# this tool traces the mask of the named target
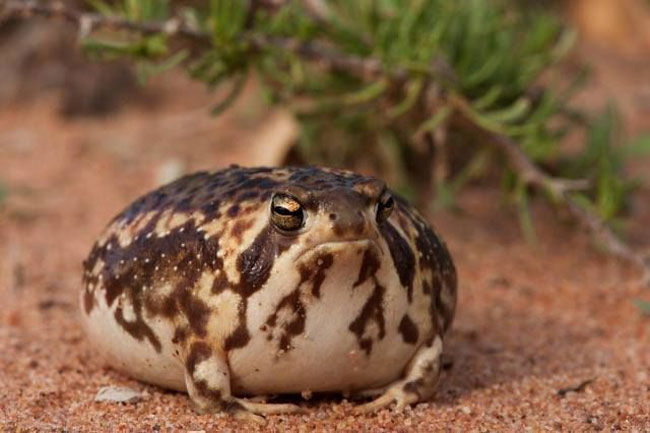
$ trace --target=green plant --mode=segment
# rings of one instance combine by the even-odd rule
[[[0,208],[4,205],[8,192],[6,186],[3,184],[5,183],[0,182]]]
[[[523,232],[535,239],[530,209],[531,193],[540,192],[565,207],[603,238],[611,251],[645,266],[644,258],[626,246],[607,225],[621,216],[634,183],[624,177],[625,158],[649,145],[625,146],[621,139],[615,109],[609,106],[601,113],[587,113],[572,106],[573,96],[587,77],[583,72],[568,80],[558,64],[571,49],[576,35],[551,15],[504,0],[314,0],[310,1],[218,0],[172,3],[167,0],[121,0],[110,3],[91,0],[97,14],[30,4],[29,11],[46,15],[59,15],[80,25],[84,47],[95,56],[131,56],[141,79],[178,65],[212,89],[229,85],[225,98],[216,104],[213,113],[222,112],[237,98],[247,77],[253,75],[261,83],[267,102],[289,108],[302,125],[298,151],[306,162],[351,167],[372,166],[408,197],[438,208],[454,205],[454,195],[471,180],[500,176],[505,195],[516,200]],[[587,137],[580,153],[563,153],[561,144],[566,134],[582,130]],[[26,10],[24,5],[14,5],[13,10]]]
[[[650,316],[650,302],[638,299],[636,299],[635,301],[634,299],[634,304],[642,315],[646,316]]]

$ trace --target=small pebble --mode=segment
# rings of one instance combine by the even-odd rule
[[[101,388],[100,388],[95,397],[95,402],[104,402],[102,401],[120,403],[135,403],[143,399],[142,392],[125,387],[106,386]]]

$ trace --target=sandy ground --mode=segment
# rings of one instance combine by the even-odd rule
[[[125,205],[172,173],[260,161],[266,130],[257,125],[261,115],[250,101],[216,120],[205,116],[208,98],[200,87],[183,84],[181,88],[167,87],[168,95],[183,94],[183,99],[169,101],[161,108],[131,106],[108,118],[66,122],[56,114],[56,99],[50,98],[0,108],[0,179],[9,192],[0,214],[0,431],[226,431],[263,429],[220,415],[197,415],[190,406],[188,396],[139,383],[102,366],[90,348],[78,324],[77,292],[80,287],[81,263],[105,223]],[[352,431],[650,431],[650,319],[639,313],[632,300],[650,297],[633,268],[596,252],[585,234],[555,217],[552,210],[540,204],[534,210],[540,245],[531,246],[522,239],[515,216],[503,206],[496,190],[475,186],[459,197],[464,213],[439,213],[433,221],[448,243],[457,264],[461,284],[457,318],[447,344],[446,366],[437,398],[399,413],[385,410],[371,416],[353,416],[353,404],[335,395],[301,403],[309,409],[307,414],[268,417],[267,431],[347,430]],[[650,194],[644,191],[636,198],[630,232],[636,243],[650,245]],[[127,386],[144,392],[144,400],[134,404],[94,403],[99,388],[109,385]],[[628,80],[621,79],[630,95],[636,95]]]
[[[0,173],[10,192],[0,218],[0,427],[9,431],[158,431],[253,429],[220,415],[198,415],[191,409],[187,396],[144,385],[105,368],[93,354],[78,324],[76,295],[80,285],[80,265],[93,240],[110,217],[137,196],[155,186],[163,167],[180,163],[189,171],[253,158],[238,144],[255,139],[238,111],[216,121],[177,113],[201,113],[202,104],[190,108],[181,104],[144,114],[132,108],[108,119],[65,123],[55,114],[52,101],[45,100],[33,105],[10,107],[0,112]],[[438,214],[434,222],[448,241],[460,274],[460,297],[457,319],[447,345],[448,362],[437,399],[397,414],[387,410],[363,418],[352,415],[352,403],[333,396],[306,403],[307,415],[270,417],[267,429],[276,431],[322,429],[385,431],[433,430],[520,431],[525,429],[562,431],[625,430],[650,431],[650,320],[637,312],[632,300],[647,296],[634,269],[590,250],[587,236],[554,218],[550,209],[536,207],[540,243],[536,248],[526,244],[519,234],[516,217],[503,209],[495,191],[475,187],[461,197],[464,214]],[[100,386],[121,385],[145,391],[145,400],[134,404],[97,403],[93,401]],[[207,138],[223,132],[219,147],[206,147]]]

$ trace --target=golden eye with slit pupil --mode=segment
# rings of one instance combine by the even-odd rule
[[[304,220],[304,215],[302,205],[294,198],[286,194],[277,194],[272,198],[271,211],[271,217],[272,221],[279,229],[289,231],[298,229],[302,227]]]
[[[384,192],[381,196],[378,202],[377,207],[377,219],[379,222],[387,220],[390,216],[394,208],[394,200],[392,196],[389,192]]]

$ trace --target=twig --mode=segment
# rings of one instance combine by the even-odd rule
[[[636,264],[643,270],[643,281],[644,285],[650,285],[650,260],[643,254],[635,250],[621,240],[607,224],[603,221],[601,217],[592,210],[580,205],[571,193],[582,190],[590,184],[582,180],[572,180],[555,178],[542,171],[534,164],[515,142],[504,136],[491,134],[492,141],[506,156],[512,166],[519,174],[527,184],[550,191],[556,199],[563,201],[574,217],[584,225],[604,243],[610,253]]]
[[[551,193],[555,199],[567,199],[570,192],[584,191],[590,188],[590,182],[585,179],[567,179],[552,177],[543,171],[529,159],[528,155],[521,149],[519,145],[506,136],[502,135],[490,134],[490,137],[493,142],[507,157],[513,167],[519,174],[525,183],[545,189]]]
[[[448,97],[448,104],[460,114],[464,120],[474,127],[479,129],[490,137],[492,141],[507,157],[513,167],[522,178],[525,183],[537,186],[550,192],[555,199],[563,199],[566,193],[587,190],[591,187],[589,180],[579,179],[563,179],[549,176],[530,160],[527,154],[513,141],[505,135],[481,126],[472,120],[472,116],[471,109],[468,102],[463,98],[453,94]]]
[[[564,203],[572,215],[592,232],[596,238],[601,240],[610,253],[635,264],[640,267],[643,273],[642,282],[645,286],[650,286],[650,257],[633,249],[622,240],[605,222],[597,213],[590,209],[580,205],[572,193],[588,190],[590,186],[590,181],[583,179],[564,179],[551,176],[538,167],[521,148],[518,144],[505,135],[487,129],[473,122],[467,107],[468,103],[462,98],[452,95],[448,99],[448,103],[452,106],[464,121],[469,123],[471,127],[477,128],[487,135],[489,142],[498,148],[507,158],[511,166],[518,174],[526,184],[551,193],[554,199]]]
[[[20,16],[28,17],[39,16],[50,18],[60,18],[77,25],[83,37],[100,28],[127,30],[146,35],[165,33],[170,36],[178,36],[200,44],[211,44],[211,38],[209,34],[188,25],[178,18],[173,18],[163,21],[132,21],[116,16],[106,16],[96,13],[84,12],[66,7],[61,1],[55,1],[45,4],[32,0],[7,0],[4,7],[3,16],[11,17]],[[248,42],[253,50],[263,50],[273,48],[289,51],[307,60],[316,62],[326,68],[345,72],[365,78],[371,78],[379,76],[389,76],[394,82],[402,82],[411,77],[411,71],[405,68],[396,68],[388,71],[379,59],[346,55],[317,42],[305,42],[291,38],[273,37],[257,33],[248,32],[242,35],[242,40]],[[443,60],[439,59],[431,63],[430,76],[453,82],[455,78],[453,71]]]
[[[645,286],[650,286],[650,258],[649,256],[633,249],[619,238],[612,230],[596,213],[591,210],[579,205],[577,201],[568,194],[565,199],[568,208],[575,217],[583,223],[597,236],[603,241],[611,253],[636,264],[641,268],[643,272],[642,281]]]
[[[77,25],[81,32],[85,35],[99,28],[119,29],[133,31],[146,35],[164,33],[171,36],[178,35],[199,42],[207,42],[208,35],[183,23],[179,19],[175,18],[164,21],[134,22],[115,16],[106,16],[96,13],[84,12],[66,7],[62,1],[55,1],[45,4],[30,0],[8,0],[5,4],[2,16],[13,17],[24,16],[22,17],[41,16],[48,18],[60,18]]]
[[[467,101],[452,94],[448,101],[464,121],[469,123],[471,127],[477,128],[487,135],[489,142],[498,148],[507,158],[511,166],[518,174],[526,184],[551,193],[554,199],[564,203],[572,215],[602,241],[609,252],[614,255],[638,265],[643,272],[642,281],[644,285],[650,286],[650,257],[633,249],[622,240],[593,210],[580,205],[572,193],[588,190],[590,186],[590,181],[582,179],[564,179],[551,176],[538,167],[521,148],[518,144],[505,135],[487,129],[477,124],[472,120],[467,107]]]

